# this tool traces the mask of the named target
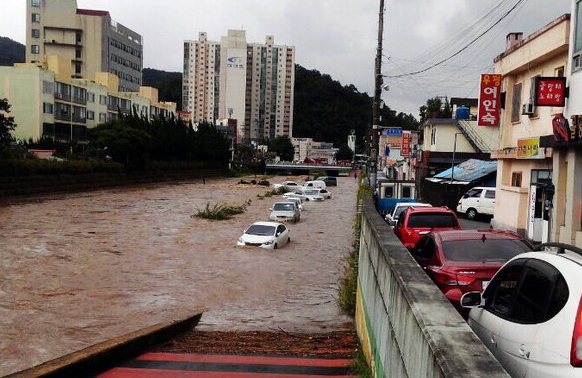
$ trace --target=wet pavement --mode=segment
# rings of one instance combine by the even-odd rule
[[[338,187],[331,187],[333,198],[320,203],[307,203],[299,223],[290,225],[292,242],[278,251],[235,246],[237,238],[251,222],[268,219],[269,208],[277,198],[263,197],[271,188],[255,185],[239,185],[239,178],[217,179],[172,185],[160,185],[41,197],[34,200],[0,205],[0,333],[0,377],[24,369],[137,329],[184,316],[201,307],[207,308],[197,328],[203,330],[282,330],[290,332],[325,332],[351,327],[350,318],[340,315],[336,300],[339,280],[344,268],[344,258],[351,249],[357,185],[353,178],[339,177]],[[210,221],[192,216],[209,204],[241,205],[248,200],[252,201],[246,212],[224,221]],[[270,183],[291,179],[304,181],[304,177],[271,177]]]

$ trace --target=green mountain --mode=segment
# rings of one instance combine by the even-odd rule
[[[20,63],[25,61],[25,45],[21,44],[6,37],[0,37],[0,66],[11,66],[15,63]]]
[[[296,65],[293,133],[294,137],[310,137],[318,141],[333,143],[337,147],[347,144],[347,137],[353,129],[357,137],[357,145],[362,146],[363,138],[368,132],[372,123],[372,97],[366,93],[359,92],[355,85],[343,85],[328,75]],[[169,72],[148,68],[143,68],[143,85],[157,88],[159,92],[159,100],[177,103],[177,109],[182,109],[182,72]],[[0,37],[0,65],[11,66],[17,62],[25,62],[25,46],[6,37]],[[413,115],[395,111],[386,106],[382,109],[382,125],[400,127],[407,130],[416,130],[419,123]]]

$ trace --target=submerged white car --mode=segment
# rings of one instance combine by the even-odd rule
[[[277,249],[287,244],[291,241],[288,228],[284,224],[277,222],[268,222],[260,221],[254,223],[247,228],[237,241],[237,246],[257,246],[262,248]]]
[[[482,294],[478,292],[468,292],[461,297],[461,305],[470,309],[468,321],[469,325],[512,377],[517,378],[567,378],[582,377],[582,249],[561,243],[545,243],[537,247],[536,251],[519,254],[507,262],[493,277]]]

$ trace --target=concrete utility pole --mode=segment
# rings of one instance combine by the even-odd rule
[[[383,29],[384,0],[380,0],[379,15],[378,37],[378,41],[375,64],[375,89],[373,103],[373,113],[372,111],[373,121],[371,137],[372,137],[370,151],[370,182],[372,187],[375,191],[377,184],[377,162],[379,143],[379,139],[380,113],[381,93],[383,81],[383,77],[381,73],[382,53]]]

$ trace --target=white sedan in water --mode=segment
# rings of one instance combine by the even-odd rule
[[[306,190],[298,190],[291,192],[289,192],[282,195],[285,197],[294,197],[302,199],[304,201],[322,201],[326,198],[325,197],[321,195],[319,189],[310,189]]]
[[[258,246],[262,248],[274,249],[278,249],[291,241],[288,228],[284,224],[277,222],[268,222],[260,221],[254,223],[246,229],[237,242],[237,246]]]

